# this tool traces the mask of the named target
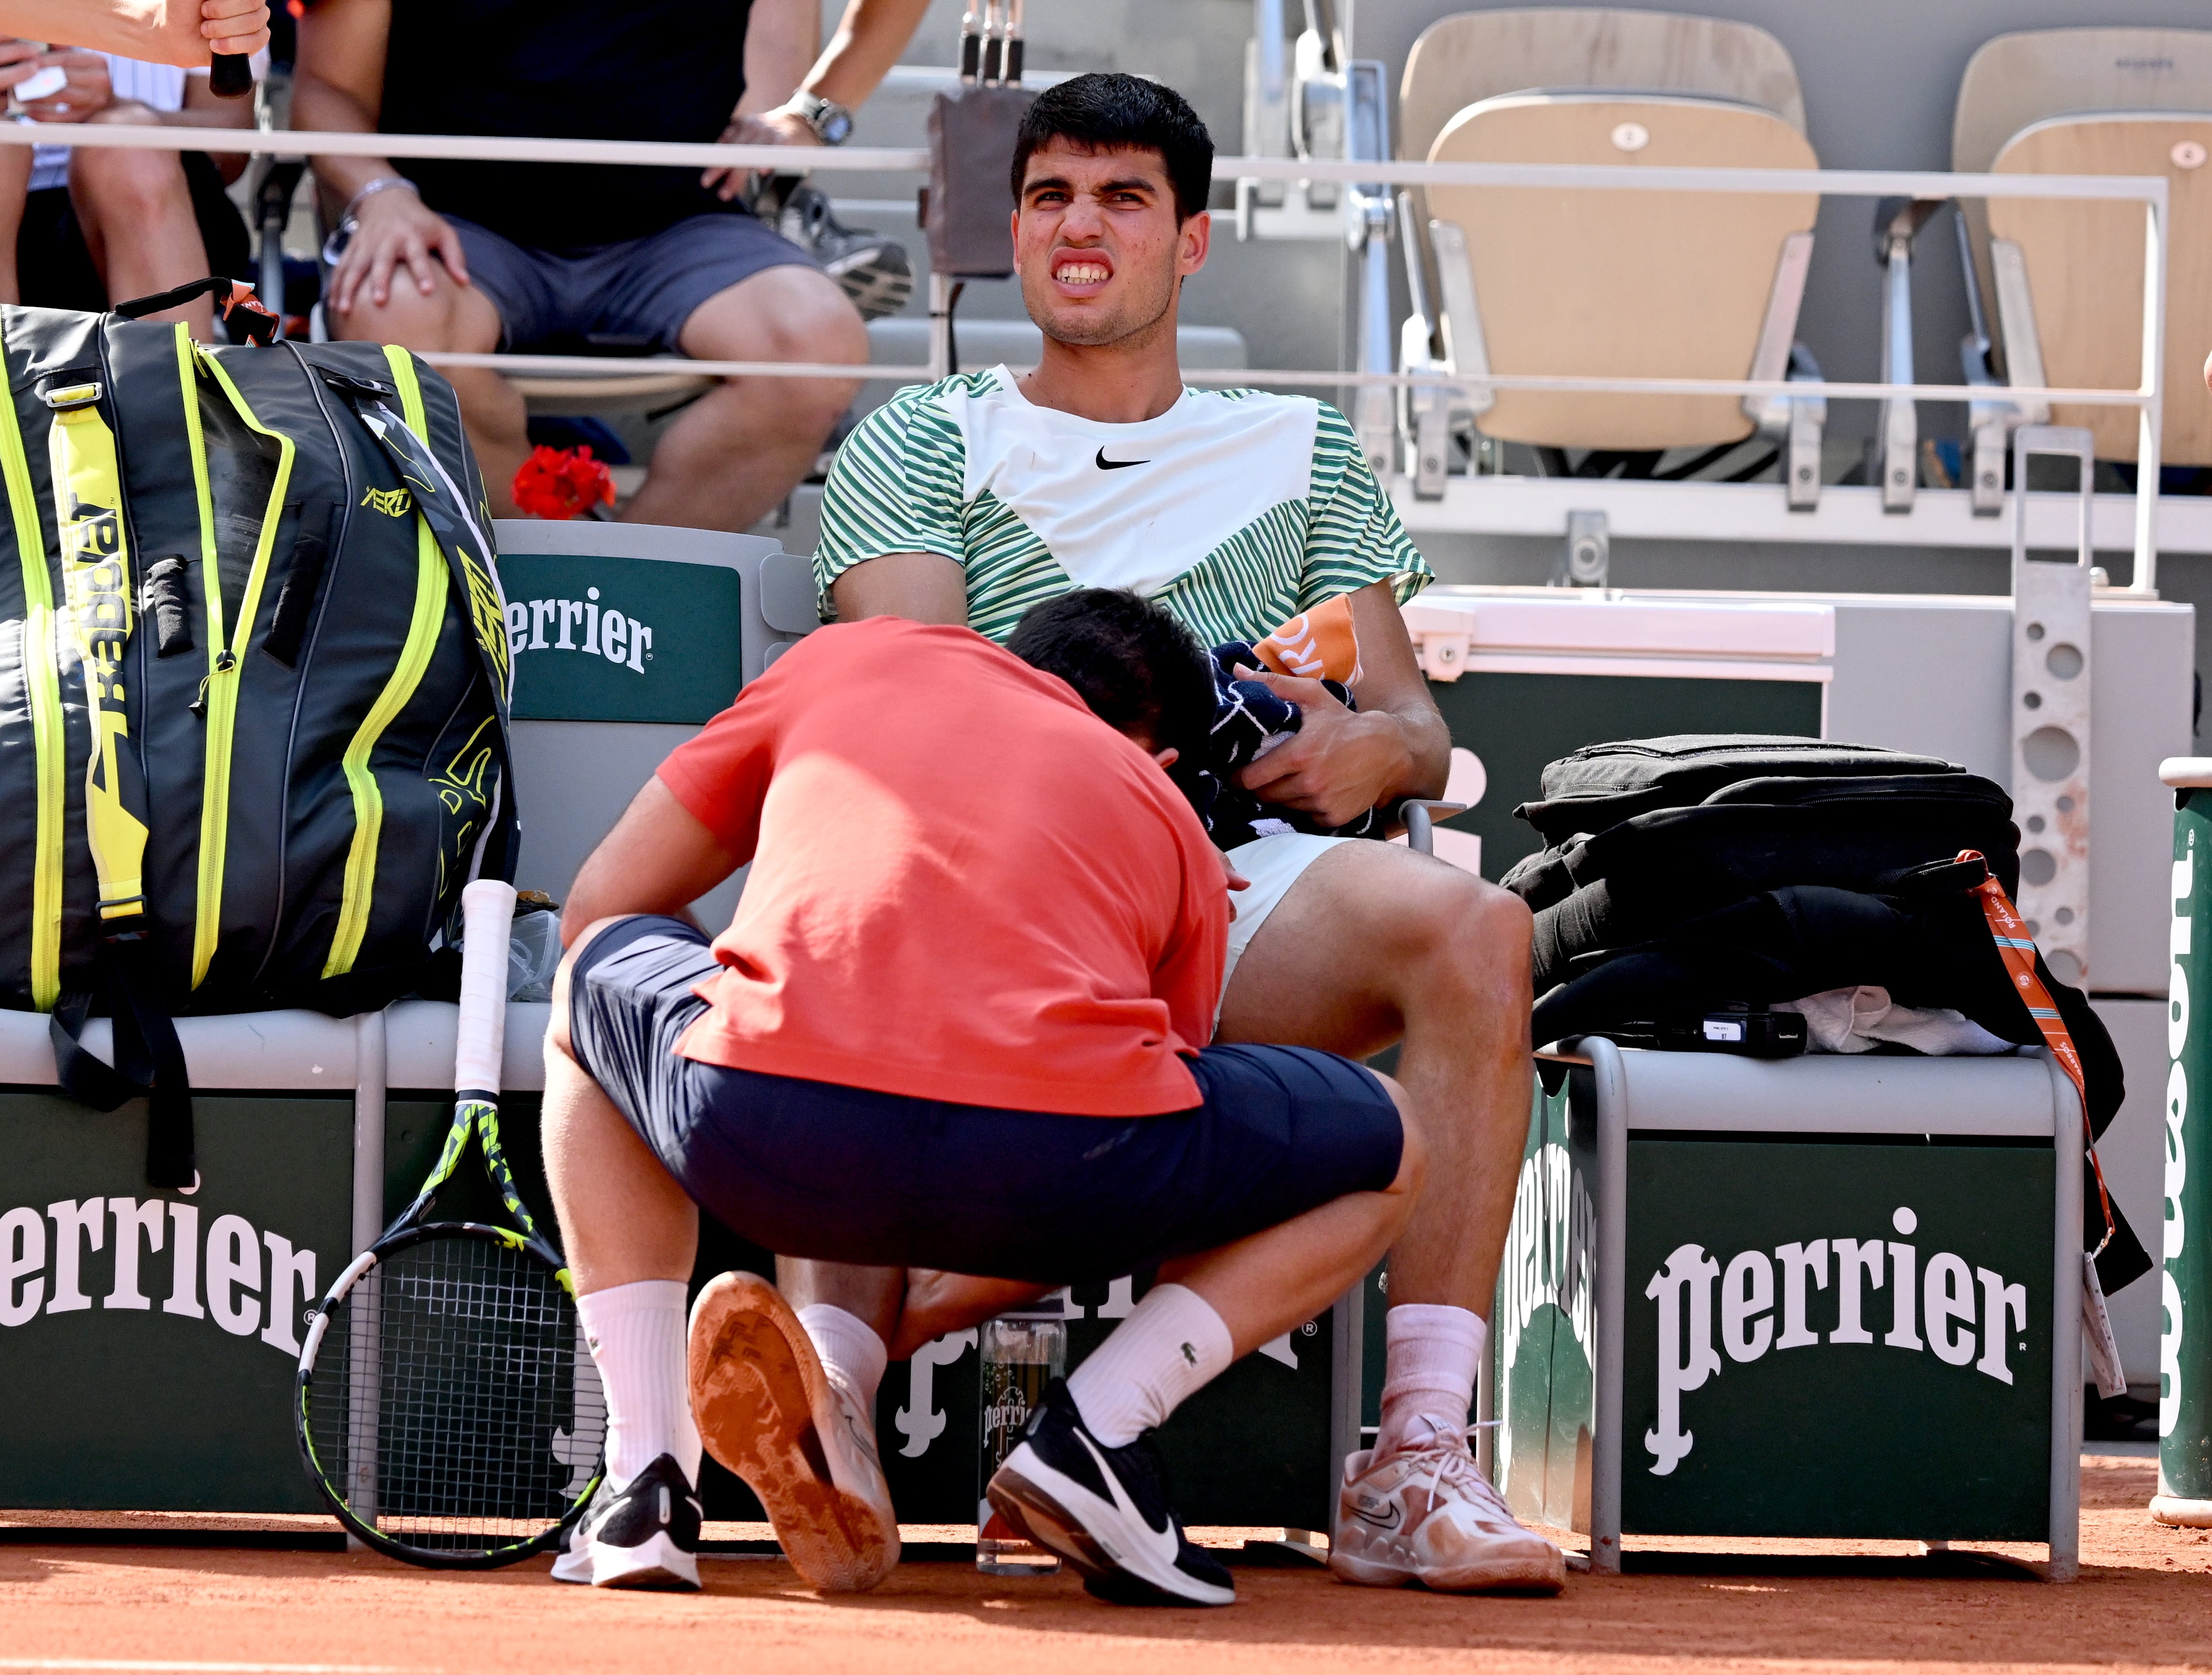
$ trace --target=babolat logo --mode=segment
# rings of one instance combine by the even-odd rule
[[[37,1318],[93,1309],[160,1312],[193,1319],[209,1319],[234,1337],[252,1337],[295,1359],[305,1316],[319,1301],[316,1254],[270,1231],[259,1232],[235,1213],[215,1216],[202,1236],[199,1206],[168,1200],[94,1197],[13,1209],[0,1215],[0,1327],[21,1328]],[[107,1289],[102,1295],[87,1254],[106,1252]],[[156,1298],[161,1288],[144,1260],[149,1255],[165,1259],[167,1295]]]
[[[111,557],[120,549],[120,524],[118,510],[81,502],[74,502],[60,530],[66,553],[81,562]]]
[[[547,649],[581,652],[640,673],[653,658],[653,629],[614,608],[600,606],[599,588],[589,587],[584,600],[548,599],[509,601],[507,606],[507,633],[514,653]]]
[[[404,517],[411,507],[411,500],[408,490],[404,488],[385,490],[368,488],[360,504],[393,518]]]
[[[1723,1265],[1698,1244],[1681,1244],[1650,1277],[1643,1294],[1658,1305],[1658,1426],[1644,1435],[1652,1475],[1667,1476],[1693,1450],[1694,1434],[1682,1427],[1681,1398],[1723,1371],[1713,1334],[1717,1314],[1719,1345],[1735,1362],[1750,1364],[1768,1354],[1827,1344],[1875,1344],[1917,1354],[1929,1349],[1945,1364],[1974,1370],[2008,1386],[2014,1380],[2006,1356],[2012,1334],[2027,1331],[2029,1300],[2027,1287],[1949,1252],[1934,1253],[1921,1268],[1916,1246],[1895,1240],[1821,1239],[1740,1252]],[[1833,1275],[1837,1319],[1825,1337],[1808,1322],[1808,1290],[1828,1290]],[[1887,1288],[1890,1306],[1888,1331],[1878,1339],[1868,1318],[1869,1292]],[[1893,1232],[1908,1239],[1917,1228],[1917,1212],[1900,1206],[1891,1217]]]

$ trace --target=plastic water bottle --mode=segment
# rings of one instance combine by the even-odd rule
[[[1043,1575],[1059,1570],[1059,1556],[1018,1535],[991,1506],[982,1489],[1018,1443],[1049,1380],[1066,1373],[1065,1291],[986,1322],[981,1332],[980,1465],[976,1566],[980,1572],[998,1575]]]

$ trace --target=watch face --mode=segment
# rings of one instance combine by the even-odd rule
[[[817,113],[815,121],[817,135],[824,143],[830,145],[843,144],[850,136],[854,125],[850,113],[842,107],[834,105],[828,105]]]

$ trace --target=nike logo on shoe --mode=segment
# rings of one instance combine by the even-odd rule
[[[1137,1530],[1144,1532],[1144,1551],[1164,1569],[1173,1570],[1180,1554],[1180,1545],[1171,1516],[1164,1527],[1155,1529],[1145,1514],[1134,1504],[1117,1476],[1087,1435],[1079,1429],[1072,1433],[1091,1458],[1105,1483],[1117,1511]],[[1093,1529],[1091,1533],[1094,1539],[1099,1538],[1102,1532]]]
[[[1115,461],[1107,460],[1103,447],[1097,452],[1095,461],[1097,467],[1102,470],[1122,469],[1152,462],[1148,460]]]
[[[1385,1532],[1395,1530],[1401,1520],[1404,1509],[1396,1502],[1379,1502],[1370,1497],[1362,1495],[1355,1501],[1351,1508],[1354,1515],[1363,1522]],[[1383,1516],[1381,1510],[1387,1506],[1388,1517]]]

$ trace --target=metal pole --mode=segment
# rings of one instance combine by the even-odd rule
[[[2154,596],[2156,571],[2156,523],[2160,491],[2166,245],[2164,234],[2165,201],[2163,196],[2145,204],[2145,246],[2144,319],[2141,386],[2150,399],[2139,411],[2139,425],[2134,567],[2129,591]]]
[[[1590,1517],[1592,1572],[1617,1574],[1621,1568],[1622,1434],[1625,1332],[1626,1141],[1628,1116],[1620,1049],[1608,1040],[1593,1037],[1584,1044],[1589,1053],[1596,1105],[1598,1195],[1596,1235],[1596,1282],[1593,1361],[1595,1406]]]
[[[2082,1400],[2081,1310],[2082,1306],[2081,1201],[2085,1139],[2084,1116],[2076,1089],[2047,1053],[2045,1060],[2052,1089],[2054,1167],[2052,1383],[2049,1501],[2049,1579],[2070,1583],[2078,1574]]]

